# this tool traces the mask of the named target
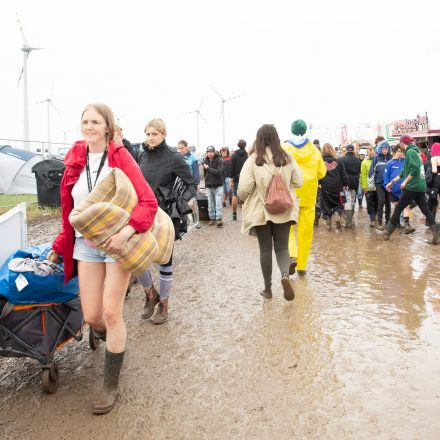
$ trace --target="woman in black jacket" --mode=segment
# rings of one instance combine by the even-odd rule
[[[167,144],[165,139],[167,133],[165,123],[160,119],[153,119],[145,126],[146,141],[142,146],[138,159],[138,163],[145,178],[154,192],[161,208],[167,211],[165,200],[166,193],[172,190],[177,177],[181,179],[186,188],[182,196],[186,203],[196,196],[197,182],[191,174],[188,166],[180,153],[171,149]],[[146,301],[142,318],[147,319],[153,315],[156,304],[159,304],[153,320],[154,324],[161,324],[167,321],[168,315],[168,300],[172,282],[172,255],[168,263],[159,266],[160,275],[159,280],[159,292],[154,288],[150,271],[146,272],[139,278],[146,294]]]
[[[221,228],[223,224],[222,218],[223,214],[222,197],[223,199],[223,175],[222,177],[223,162],[213,146],[208,146],[206,156],[203,163],[205,178],[205,183],[208,199],[208,208],[210,220],[208,224],[210,226],[215,225],[217,220],[217,227]]]
[[[349,184],[349,179],[343,163],[338,159],[335,151],[331,144],[327,143],[323,145],[322,154],[327,172],[325,177],[318,182],[321,188],[321,209],[323,218],[327,221],[327,230],[332,230],[332,217],[335,216],[337,229],[341,229],[341,214],[343,210],[343,203],[341,193]]]

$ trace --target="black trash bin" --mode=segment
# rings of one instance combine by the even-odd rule
[[[48,159],[37,163],[33,166],[31,171],[35,173],[37,188],[37,197],[39,206],[60,206],[60,186],[65,166],[62,160],[56,159]]]
[[[209,221],[208,204],[208,200],[207,195],[203,192],[198,192],[197,195],[197,200],[199,215],[199,221]]]

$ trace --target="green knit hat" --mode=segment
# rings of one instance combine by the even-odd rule
[[[307,129],[307,125],[306,124],[303,120],[299,119],[297,120],[295,120],[291,125],[291,130],[292,134],[298,136],[302,136],[306,133]]]

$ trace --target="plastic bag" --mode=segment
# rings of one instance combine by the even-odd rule
[[[8,267],[8,262],[14,258],[37,258],[42,260],[47,258],[48,253],[53,243],[48,243],[30,247],[25,250],[19,250],[10,255],[9,257],[0,268],[0,295],[4,297],[12,304],[29,304],[60,303],[68,301],[76,297],[79,291],[78,281],[77,276],[64,285],[64,272],[42,276],[37,275],[32,272],[22,272],[22,273],[11,271]]]

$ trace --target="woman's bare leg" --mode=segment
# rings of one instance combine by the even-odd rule
[[[106,339],[107,343],[106,347],[109,352],[116,353],[120,353],[125,350],[126,340],[126,329],[123,318],[123,310],[125,298],[125,294],[130,278],[130,272],[123,269],[116,263],[106,263],[106,275],[103,299],[103,315],[107,333]]]
[[[94,329],[100,332],[105,332],[106,326],[103,317],[103,300],[104,282],[106,274],[105,264],[103,263],[88,262],[78,261],[78,276],[80,292],[81,305],[84,317],[84,321]]]

